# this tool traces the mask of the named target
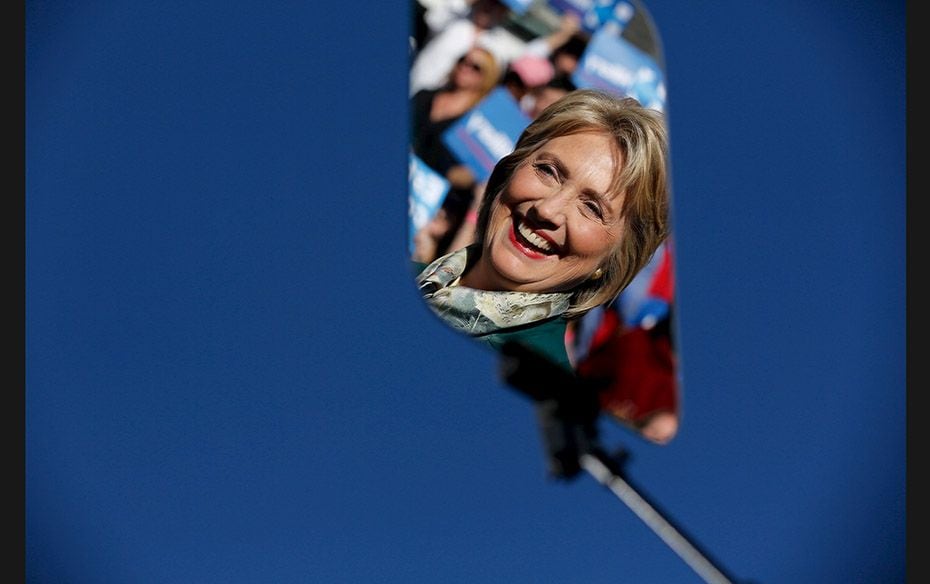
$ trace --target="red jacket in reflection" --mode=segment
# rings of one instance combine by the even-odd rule
[[[652,280],[630,286],[625,293],[634,291],[637,296],[624,298],[603,312],[583,357],[576,367],[579,376],[586,379],[598,381],[605,385],[600,398],[602,409],[622,421],[640,427],[645,426],[654,414],[661,412],[678,414],[676,363],[671,335],[670,314],[674,291],[671,256],[667,245],[660,248],[657,268],[648,273],[640,273]]]

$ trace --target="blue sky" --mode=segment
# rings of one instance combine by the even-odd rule
[[[344,4],[179,2],[101,2],[26,4],[26,567],[29,582],[509,582],[698,582],[697,576],[607,491],[585,476],[567,484],[548,480],[532,408],[496,378],[496,356],[439,325],[417,297],[406,263],[407,3]],[[905,94],[904,3],[876,2],[681,3],[655,0],[648,3],[663,41],[668,79],[684,417],[680,435],[667,447],[651,445],[605,420],[606,441],[629,447],[631,477],[737,577],[762,583],[893,582],[904,581],[905,475]]]

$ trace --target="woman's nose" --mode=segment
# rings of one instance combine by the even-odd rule
[[[566,189],[560,189],[536,201],[533,206],[537,219],[550,224],[555,227],[562,225],[565,221],[566,217],[566,208],[568,204],[570,196]]]

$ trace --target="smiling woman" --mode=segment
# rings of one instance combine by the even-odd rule
[[[531,292],[568,291],[599,272],[605,251],[614,247],[622,234],[621,210],[622,196],[607,197],[617,165],[610,137],[604,132],[587,132],[555,138],[518,168],[497,200],[486,227],[487,261],[479,261],[473,269],[462,277],[462,285],[488,290],[501,289]]]
[[[565,347],[566,323],[615,298],[651,258],[668,234],[667,141],[664,119],[658,111],[642,107],[635,99],[617,97],[597,90],[577,90],[551,105],[523,131],[513,152],[499,161],[490,176],[477,220],[475,243],[439,258],[420,272],[417,281],[426,301],[436,314],[451,326],[497,348],[508,342],[519,342],[571,370]]]

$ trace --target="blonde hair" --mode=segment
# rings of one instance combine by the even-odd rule
[[[492,52],[482,47],[475,46],[471,48],[458,59],[452,69],[449,73],[446,84],[447,87],[451,85],[455,70],[459,63],[474,51],[480,53],[486,57],[485,61],[482,65],[480,73],[481,77],[481,83],[474,100],[469,104],[468,109],[472,108],[482,99],[496,87],[500,79],[500,67]]]
[[[513,152],[499,161],[490,176],[479,213],[476,230],[476,242],[483,247],[486,230],[495,203],[517,169],[549,141],[555,138],[585,132],[599,132],[614,138],[620,171],[611,183],[610,194],[624,197],[621,210],[624,226],[623,235],[600,268],[603,273],[599,279],[586,281],[574,289],[569,310],[565,313],[566,317],[578,317],[594,307],[612,301],[647,263],[668,234],[669,200],[667,170],[668,147],[665,120],[660,112],[643,107],[634,98],[619,98],[598,90],[584,89],[571,92],[545,109],[522,133]]]

